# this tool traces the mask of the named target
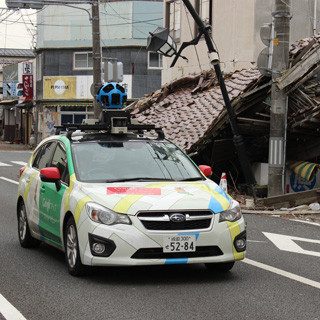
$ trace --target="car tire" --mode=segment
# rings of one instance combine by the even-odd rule
[[[82,276],[87,274],[90,268],[82,264],[80,256],[79,246],[76,225],[74,219],[70,217],[66,225],[64,232],[65,257],[68,268],[69,273],[74,276]]]
[[[26,211],[25,205],[23,201],[21,201],[18,207],[17,217],[18,219],[18,234],[20,245],[24,248],[32,248],[36,247],[40,245],[41,241],[32,237],[29,228]]]
[[[235,263],[234,260],[233,262],[217,263],[206,263],[205,265],[207,269],[207,270],[212,271],[219,273],[225,273],[231,270],[233,267]]]

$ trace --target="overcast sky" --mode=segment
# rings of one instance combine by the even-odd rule
[[[8,11],[0,9],[0,48],[17,48],[32,49],[33,47],[31,34],[35,34],[36,17],[35,10],[30,9],[26,10],[27,9],[20,10],[15,13],[12,10]],[[0,0],[0,8],[7,8],[4,0]],[[34,25],[34,26],[30,23],[30,19]],[[9,14],[13,13],[12,15]]]

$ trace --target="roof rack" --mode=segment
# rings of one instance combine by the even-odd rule
[[[99,123],[91,124],[64,124],[60,126],[55,126],[56,130],[55,134],[59,135],[63,131],[67,131],[66,137],[71,141],[72,135],[75,131],[79,130],[83,132],[97,132],[104,131],[110,134],[125,134],[131,131],[136,131],[141,134],[143,134],[143,131],[150,131],[154,130],[158,135],[158,139],[164,139],[164,134],[162,128],[155,127],[155,125],[151,125],[131,124],[130,112],[122,110],[119,111],[110,110],[102,112],[102,119]]]

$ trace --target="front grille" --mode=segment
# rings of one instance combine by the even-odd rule
[[[198,246],[200,247],[196,247],[196,251],[194,252],[185,252],[171,253],[163,252],[163,248],[146,248],[140,249],[134,253],[131,257],[133,259],[158,259],[181,258],[189,258],[202,257],[219,256],[224,254],[218,246]]]
[[[209,209],[204,211],[185,211],[181,212],[171,211],[173,212],[153,211],[141,212],[137,215],[139,219],[143,225],[147,230],[171,231],[188,230],[207,229],[210,227],[213,215],[213,214]],[[170,220],[171,216],[177,213],[184,216],[184,221],[180,222],[174,222]]]
[[[203,220],[201,221],[187,221],[179,223],[169,222],[162,222],[144,221],[142,222],[145,228],[149,230],[171,230],[169,231],[176,230],[186,230],[201,229],[205,229],[209,228],[211,220]]]

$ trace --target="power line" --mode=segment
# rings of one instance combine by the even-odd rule
[[[163,20],[163,18],[160,18],[156,19],[152,19],[141,21],[136,21],[128,23],[122,23],[110,24],[100,25],[103,26],[109,27],[112,26],[117,26],[133,24],[143,23],[152,21],[156,21]],[[90,27],[91,29],[91,25],[87,24],[71,25],[53,24],[41,23],[37,23],[37,25],[45,26],[62,27]],[[16,21],[9,20],[4,19],[3,21],[5,20],[8,22],[10,22],[15,23]],[[17,21],[17,23],[24,23],[22,22],[21,22]],[[1,20],[0,22],[2,22]]]

